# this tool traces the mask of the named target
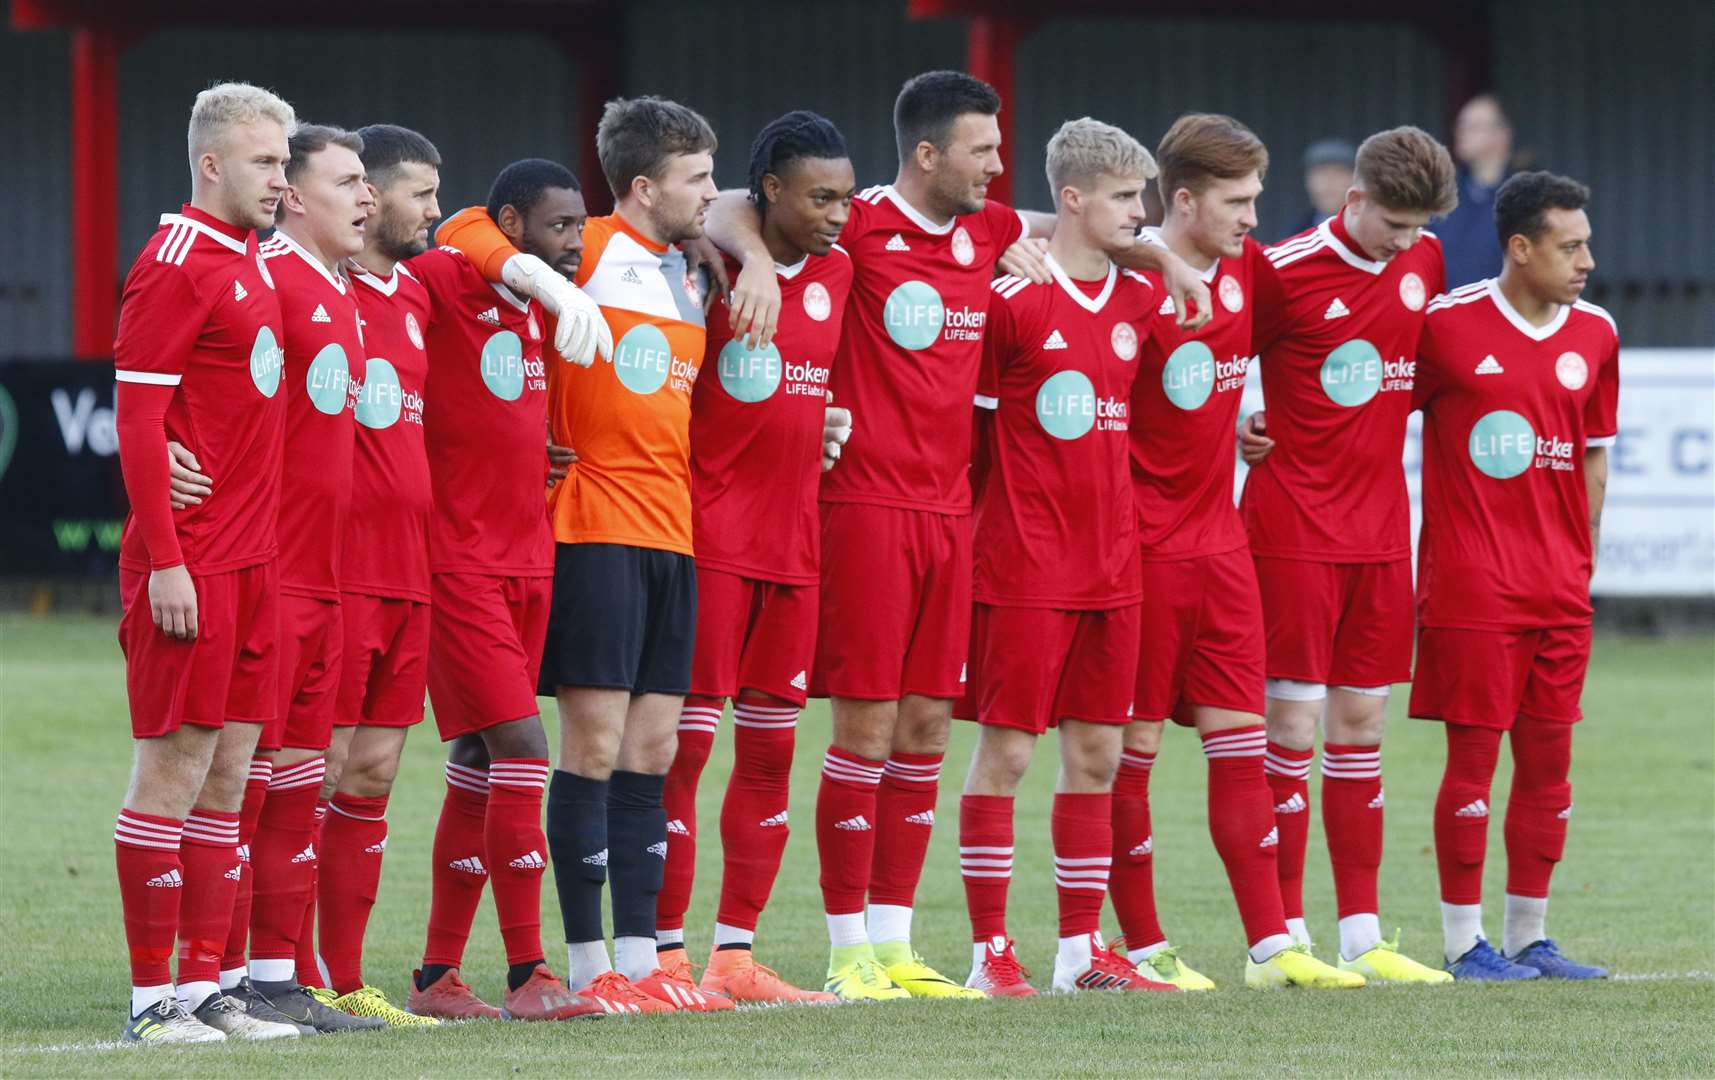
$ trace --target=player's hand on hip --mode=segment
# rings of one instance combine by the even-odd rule
[[[1274,440],[1266,435],[1266,412],[1260,410],[1247,416],[1241,426],[1239,434],[1239,448],[1242,459],[1249,465],[1256,465],[1265,459],[1271,452],[1275,444]]]
[[[832,405],[833,396],[830,391],[827,395],[828,404],[825,409],[822,442],[821,469],[825,472],[831,469],[840,458],[843,446],[849,441],[853,428],[853,418],[850,410]]]
[[[1177,325],[1184,331],[1196,331],[1212,318],[1211,295],[1208,287],[1199,274],[1183,260],[1175,256],[1168,259],[1162,271],[1163,280],[1173,302]]]
[[[194,640],[198,633],[198,600],[194,583],[186,567],[182,565],[152,571],[148,583],[148,592],[153,622],[166,634],[179,640]]]
[[[744,338],[748,347],[754,349],[770,344],[777,327],[782,303],[779,285],[772,263],[756,260],[743,268],[732,287],[729,303],[729,320],[735,338]]]
[[[1013,243],[1002,255],[997,263],[998,269],[1003,273],[1025,278],[1036,284],[1048,284],[1053,280],[1046,261],[1048,247],[1046,239],[1025,237]]]
[[[175,511],[202,504],[203,498],[211,494],[211,478],[200,471],[200,463],[192,451],[176,442],[169,440],[170,504]]]

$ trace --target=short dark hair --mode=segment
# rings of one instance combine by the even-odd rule
[[[991,85],[962,72],[942,70],[924,73],[907,80],[897,97],[894,108],[894,125],[900,162],[908,160],[917,145],[925,140],[943,151],[947,146],[952,126],[959,116],[972,113],[994,116],[1002,109],[1000,96]]]
[[[751,146],[749,177],[750,196],[761,212],[766,212],[767,201],[763,193],[763,177],[769,173],[779,177],[790,164],[801,159],[840,159],[849,157],[847,146],[839,129],[825,117],[809,110],[793,110],[772,121],[761,129]]]
[[[307,163],[309,156],[327,149],[330,145],[346,148],[361,156],[364,149],[364,142],[358,134],[335,126],[315,124],[298,124],[289,132],[288,145],[290,158],[285,167],[285,178],[288,184],[294,183]]]
[[[356,133],[362,140],[363,148],[361,155],[369,182],[377,188],[385,187],[393,181],[400,165],[409,163],[426,165],[437,169],[443,164],[438,150],[430,140],[414,130],[391,124],[371,124],[358,129]]]
[[[541,199],[546,190],[552,188],[565,188],[575,191],[582,191],[574,173],[562,165],[544,159],[532,158],[514,162],[502,169],[493,182],[487,198],[486,209],[490,218],[498,222],[498,215],[504,206],[510,205],[521,215],[526,215]]]
[[[1511,236],[1522,235],[1534,243],[1547,229],[1546,212],[1550,209],[1581,210],[1588,204],[1590,193],[1588,186],[1570,178],[1544,171],[1529,171],[1515,174],[1504,182],[1496,194],[1494,210],[1495,223],[1500,242],[1504,249]]]
[[[659,179],[669,157],[697,153],[714,153],[718,145],[714,130],[700,114],[679,103],[653,96],[614,99],[606,103],[597,131],[598,158],[615,200],[623,198],[636,176]]]

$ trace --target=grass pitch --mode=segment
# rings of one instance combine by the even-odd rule
[[[120,657],[110,620],[8,616],[0,621],[0,1074],[8,1076],[619,1076],[706,1075],[943,1076],[1487,1074],[1715,1076],[1715,642],[1598,639],[1574,756],[1576,816],[1555,885],[1549,928],[1575,958],[1610,966],[1618,977],[1607,984],[1374,988],[1352,993],[1251,993],[1242,988],[1243,942],[1235,909],[1204,824],[1204,764],[1193,733],[1172,730],[1151,783],[1163,923],[1189,960],[1222,985],[1214,994],[1056,997],[985,1003],[926,1003],[533,1025],[481,1022],[439,1029],[171,1051],[116,1048],[129,983],[109,837],[131,760]],[[1444,754],[1439,727],[1403,719],[1404,695],[1396,693],[1386,755],[1389,848],[1382,875],[1383,927],[1403,926],[1405,951],[1427,962],[1439,954],[1440,934],[1429,814]],[[430,843],[443,788],[433,725],[414,731],[391,805],[388,859],[366,953],[367,977],[401,1002],[424,940]],[[801,722],[791,815],[797,829],[758,940],[758,957],[800,985],[820,985],[826,956],[811,824],[818,765],[829,727],[824,704],[814,703]],[[1047,740],[1020,796],[1010,924],[1039,987],[1051,970],[1055,931],[1048,811],[1056,748]],[[973,729],[959,723],[950,749],[935,840],[919,897],[915,939],[930,962],[961,978],[969,961],[968,931],[956,857],[957,800]],[[463,974],[488,1001],[502,994],[504,966],[491,905],[484,899]],[[693,958],[706,956],[718,873],[718,842],[705,841],[688,928]],[[1331,880],[1319,831],[1314,829],[1306,891],[1311,927],[1326,944],[1336,940]],[[1503,761],[1490,846],[1488,931],[1498,939],[1504,864],[1499,818],[1510,775]],[[700,813],[711,841],[731,750],[727,720],[705,776]],[[551,966],[563,971],[552,888],[544,888],[543,926]]]

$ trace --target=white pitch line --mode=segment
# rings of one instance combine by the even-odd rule
[[[1611,976],[1611,982],[1642,982],[1684,980],[1693,981],[1707,981],[1715,978],[1715,973],[1704,971],[1692,971],[1680,973],[1665,972],[1649,973],[1623,973]]]

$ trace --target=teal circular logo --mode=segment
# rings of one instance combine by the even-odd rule
[[[1327,397],[1336,404],[1346,407],[1355,407],[1368,402],[1379,390],[1383,379],[1384,365],[1380,354],[1372,344],[1363,339],[1354,339],[1337,347],[1328,355],[1321,368],[1321,383]]]
[[[613,357],[615,372],[623,385],[636,394],[647,395],[659,390],[667,381],[672,361],[671,348],[664,332],[656,326],[646,323],[635,326],[623,335],[615,347]]]
[[[1509,479],[1530,470],[1535,457],[1536,435],[1531,425],[1521,414],[1508,410],[1498,410],[1486,414],[1474,426],[1468,439],[1468,451],[1474,466],[1481,472],[1496,479]]]
[[[1185,341],[1171,353],[1163,369],[1162,376],[1163,390],[1171,403],[1183,410],[1190,411],[1200,408],[1210,396],[1215,379],[1215,358],[1210,348],[1203,341]]]
[[[756,350],[750,350],[742,339],[731,339],[722,349],[717,360],[719,378],[722,386],[731,397],[740,402],[754,403],[766,400],[776,392],[782,377],[783,361],[779,350],[771,343]]]
[[[524,370],[521,339],[514,331],[502,330],[490,336],[483,346],[480,361],[480,372],[484,383],[491,393],[502,400],[515,401],[522,395],[524,381]]]
[[[264,396],[272,398],[278,390],[282,377],[283,353],[270,327],[264,326],[259,329],[253,345],[250,361],[250,371],[254,384]]]
[[[1036,395],[1036,412],[1039,423],[1046,432],[1058,439],[1074,440],[1083,436],[1093,428],[1096,418],[1096,397],[1092,381],[1079,371],[1063,371],[1051,376],[1042,383]]]
[[[891,339],[902,348],[915,351],[927,348],[938,339],[945,320],[945,309],[937,289],[922,281],[912,280],[899,285],[889,296],[884,307],[884,324]]]
[[[306,376],[306,390],[314,407],[323,414],[336,415],[345,408],[350,381],[348,360],[342,346],[330,343],[319,351],[309,367]]]
[[[365,375],[355,408],[356,419],[365,426],[374,429],[382,429],[391,426],[399,419],[403,398],[401,385],[395,368],[389,361],[379,357],[370,357],[367,362]]]

